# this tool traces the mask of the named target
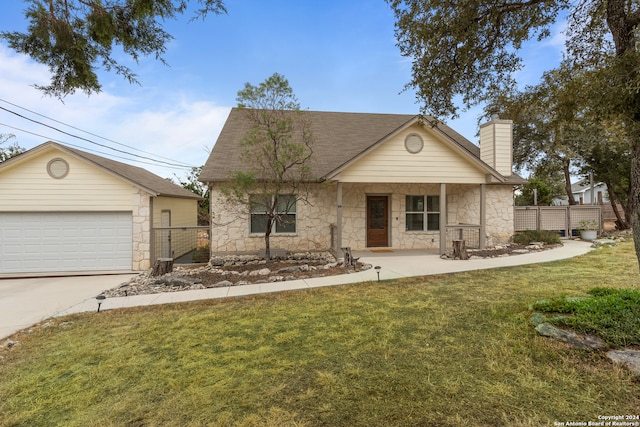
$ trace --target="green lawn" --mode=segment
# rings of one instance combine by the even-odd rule
[[[0,367],[0,425],[5,426],[387,426],[538,426],[571,421],[598,421],[598,415],[638,414],[640,406],[640,377],[610,362],[603,353],[572,350],[536,335],[530,320],[529,305],[544,298],[585,295],[594,287],[638,288],[639,274],[631,242],[615,248],[602,249],[576,259],[540,265],[361,284],[259,296],[90,313],[57,319],[48,327],[18,337],[20,344],[4,352]]]

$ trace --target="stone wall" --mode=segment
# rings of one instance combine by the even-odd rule
[[[366,250],[366,205],[367,195],[385,195],[389,197],[389,208],[390,246],[399,249],[439,249],[440,231],[406,231],[406,195],[440,195],[440,184],[367,184],[343,183],[343,219],[342,246],[349,246],[354,250]],[[330,248],[331,242],[330,226],[336,224],[337,212],[337,184],[320,184],[307,204],[299,202],[297,208],[297,233],[270,236],[271,247],[292,250],[318,250]],[[211,192],[212,230],[212,252],[249,252],[264,248],[264,236],[260,234],[253,235],[249,234],[249,217],[246,207],[230,206],[216,187]],[[513,234],[513,195],[511,186],[487,186],[487,244],[507,243]],[[447,224],[465,223],[480,224],[480,185],[458,185],[448,184],[447,189]]]
[[[146,192],[134,188],[132,199],[132,231],[133,249],[132,270],[136,271],[145,270],[151,268],[150,261],[151,256],[150,251],[150,212],[151,198]]]
[[[330,225],[336,223],[336,184],[320,184],[306,202],[298,201],[296,208],[297,221],[295,233],[277,234],[272,234],[270,238],[270,247],[291,250],[325,250],[330,248],[331,242],[331,234]],[[247,207],[243,205],[232,206],[225,198],[217,187],[212,187],[211,192],[211,203],[212,221],[211,226],[212,252],[251,252],[265,248],[264,234],[251,234],[249,213]]]
[[[487,209],[486,214],[487,246],[492,246],[509,242],[514,233],[514,197],[512,187],[507,185],[487,185],[486,199]]]

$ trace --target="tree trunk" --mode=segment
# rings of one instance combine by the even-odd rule
[[[576,205],[575,199],[572,192],[571,183],[570,160],[563,160],[562,165],[563,163],[563,171],[565,179],[565,190],[567,194],[568,198],[568,205]]]
[[[172,272],[173,264],[173,258],[160,258],[155,261],[151,274],[152,277],[156,277]]]
[[[626,221],[627,220],[623,219],[619,211],[617,206],[617,202],[612,198],[610,198],[610,203],[613,211],[616,217],[616,229],[621,230],[625,230],[629,228],[629,226]]]
[[[640,141],[636,138],[633,143],[632,153],[630,185],[631,217],[631,225],[633,233],[636,255],[640,264]]]
[[[270,248],[270,236],[274,221],[272,217],[268,217],[267,222],[267,228],[265,232],[265,260],[268,261],[271,259]]]
[[[609,197],[609,201],[611,205],[613,211],[616,217],[616,228],[620,230],[625,230],[629,228],[629,225],[627,221],[627,215],[623,218],[618,208],[618,202],[620,199],[618,195],[614,192],[611,185],[606,181],[607,190]]]
[[[635,62],[631,67],[624,60],[625,53],[636,53],[636,42],[635,38],[638,25],[637,18],[634,13],[629,13],[626,7],[627,2],[623,0],[608,0],[606,4],[606,20],[616,48],[616,55],[619,60],[618,67],[629,67],[619,71],[627,73],[622,84],[632,88],[637,80],[637,70]],[[640,139],[640,130],[640,93],[634,92],[629,102],[622,109],[622,113],[631,118],[632,134],[632,152],[630,186],[630,223],[633,233],[636,256],[640,265]]]
[[[466,245],[465,240],[453,240],[453,255],[454,259],[466,260],[470,259],[466,249]]]

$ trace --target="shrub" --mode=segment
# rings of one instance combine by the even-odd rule
[[[640,345],[640,291],[633,289],[597,288],[588,291],[593,296],[589,298],[558,298],[537,302],[532,308],[538,311],[556,313],[571,314],[567,317],[556,317],[548,320],[556,325],[569,327],[581,333],[594,333],[600,336],[610,345],[614,347],[619,347],[631,345]]]
[[[527,230],[525,231],[516,233],[512,239],[514,243],[527,245],[533,242],[542,242],[546,244],[560,244],[560,237],[558,234],[551,231],[541,230]]]

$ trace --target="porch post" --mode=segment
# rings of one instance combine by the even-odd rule
[[[439,249],[440,255],[446,253],[447,244],[446,239],[447,212],[447,205],[446,184],[441,182],[440,187],[440,215],[439,219],[440,237],[440,247]]]
[[[338,181],[337,186],[337,216],[336,223],[337,221],[336,228],[336,248],[334,248],[337,254],[339,254],[342,247],[342,213],[343,209],[342,202],[343,204],[342,197],[342,183]]]
[[[485,249],[486,245],[486,184],[480,184],[480,222],[479,249]]]

